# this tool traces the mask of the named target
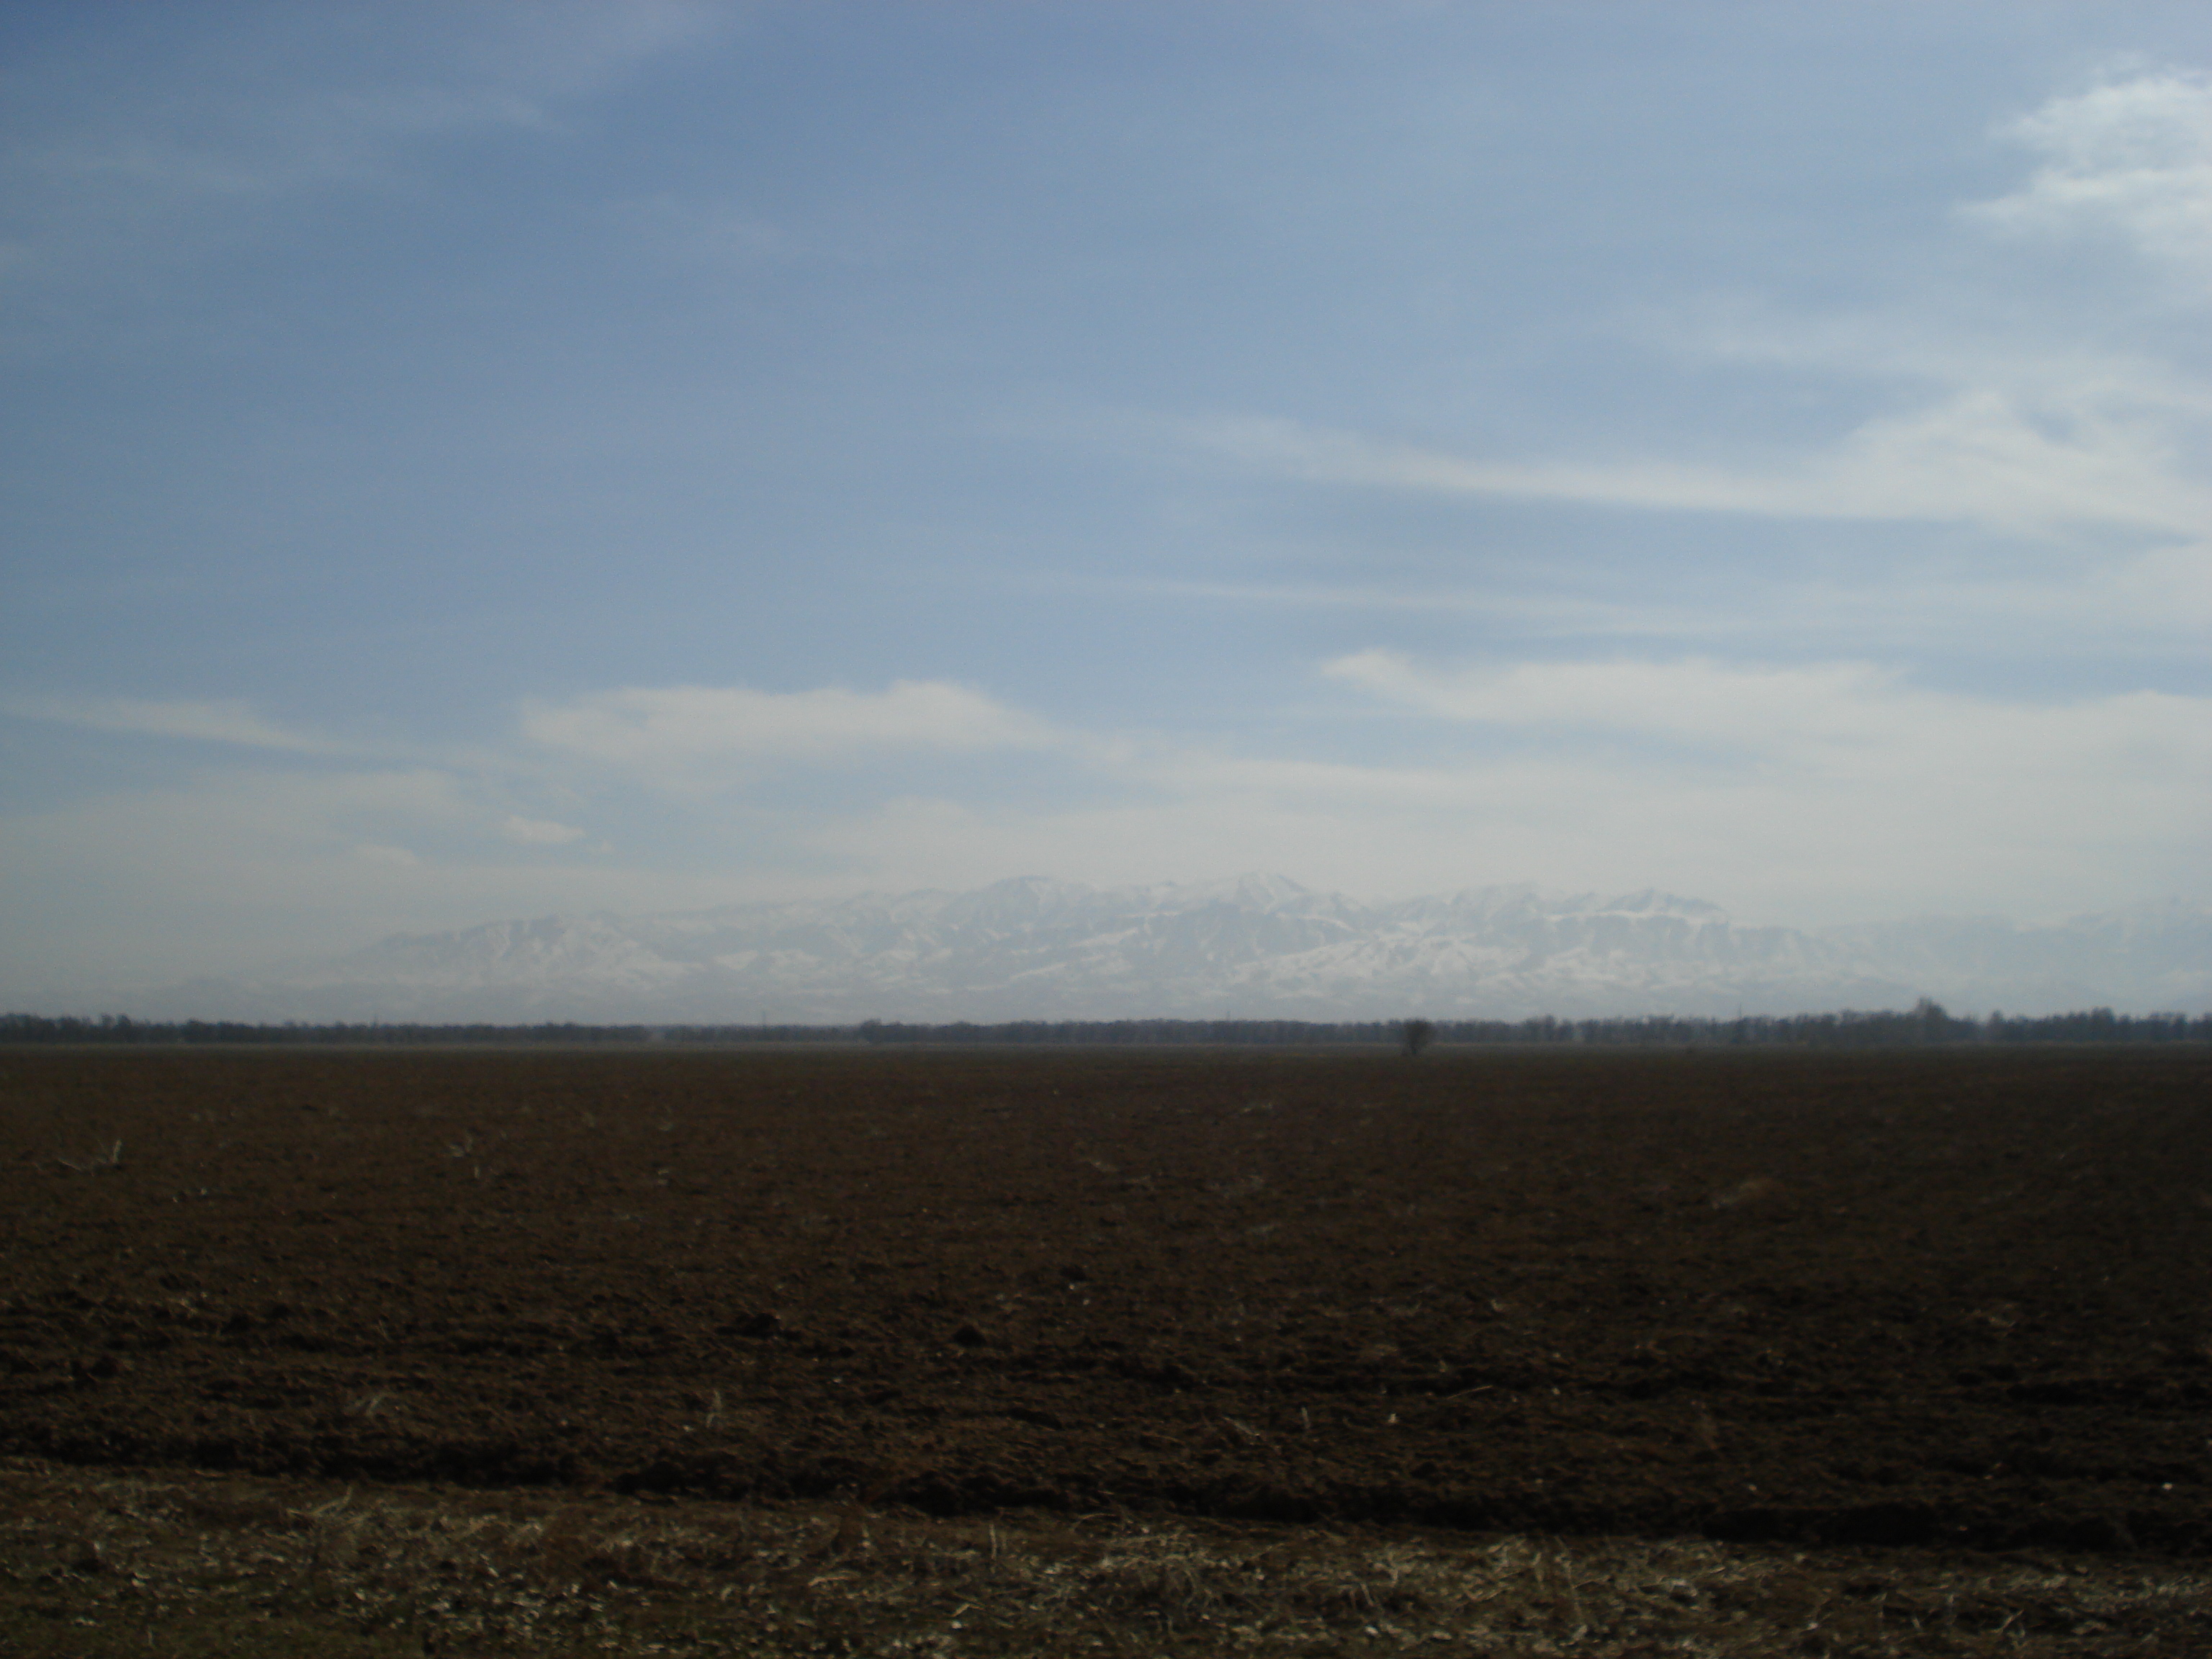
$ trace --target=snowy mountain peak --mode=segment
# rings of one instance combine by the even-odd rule
[[[1729,914],[1719,906],[1701,900],[1687,898],[1652,889],[1644,890],[1605,901],[1599,908],[1607,912],[1645,916],[1670,915],[1697,923],[1728,925]]]
[[[945,906],[944,915],[980,925],[1006,927],[1030,925],[1053,915],[1064,914],[1094,897],[1093,890],[1079,884],[1065,883],[1042,877],[1024,877],[1001,881],[976,891],[952,897]]]

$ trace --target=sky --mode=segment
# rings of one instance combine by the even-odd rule
[[[379,5],[15,0],[0,23],[0,1003],[50,1012],[82,988],[228,971],[499,918],[979,884],[1031,873],[1107,886],[1268,872],[1374,900],[1502,883],[1701,896],[1747,922],[1810,927],[1934,912],[2040,920],[2212,891],[2212,14],[2191,2],[1443,0],[381,0]]]

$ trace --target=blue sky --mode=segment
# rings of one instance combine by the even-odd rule
[[[2197,4],[1301,3],[82,3],[0,12],[0,1000],[214,970],[502,916],[979,883],[1027,872],[1112,884],[1267,869],[1372,898],[1501,882],[1697,894],[1750,921],[1812,925],[1933,910],[2045,917],[2212,889],[2212,15]]]

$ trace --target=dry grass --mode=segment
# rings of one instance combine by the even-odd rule
[[[1226,1524],[1122,1515],[943,1521],[850,1504],[764,1508],[587,1494],[333,1486],[180,1473],[94,1472],[16,1462],[0,1469],[0,1653],[86,1656],[742,1653],[757,1655],[1171,1654],[1589,1656],[1590,1659],[1749,1659],[1749,1656],[2086,1656],[2212,1650],[2212,1574],[2193,1564],[1750,1548],[1699,1541],[1580,1540]]]
[[[122,1167],[124,1142],[119,1137],[97,1147],[86,1158],[76,1159],[57,1156],[52,1161],[62,1168],[79,1174],[95,1174],[105,1170],[118,1169]]]

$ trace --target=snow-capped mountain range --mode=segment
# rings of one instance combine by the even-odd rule
[[[683,914],[503,921],[452,933],[396,936],[346,956],[241,980],[204,980],[131,994],[108,1005],[150,1018],[735,1024],[1219,1017],[1316,1019],[1767,1013],[1907,1007],[1925,994],[1960,1012],[2039,1013],[2094,1007],[2199,1013],[2212,1006],[2212,906],[2177,901],[2044,926],[1939,918],[1810,932],[1736,926],[1717,905],[1652,891],[1603,898],[1501,885],[1376,905],[1310,890],[1282,877],[1249,876],[1221,882],[1103,890],[1032,877],[975,890],[745,905]]]

